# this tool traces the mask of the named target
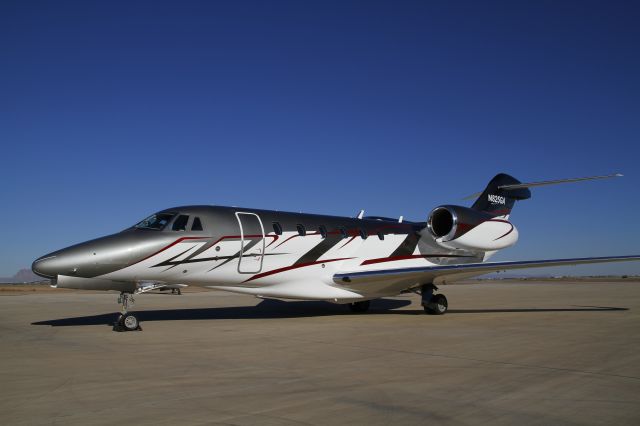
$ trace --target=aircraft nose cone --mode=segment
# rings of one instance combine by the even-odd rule
[[[56,277],[57,273],[56,269],[56,256],[48,256],[43,256],[35,260],[32,265],[32,271],[36,274],[42,277],[51,279]]]

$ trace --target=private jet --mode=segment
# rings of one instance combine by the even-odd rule
[[[34,273],[51,280],[52,287],[120,292],[121,312],[113,326],[116,331],[140,330],[139,319],[129,311],[134,295],[156,289],[195,286],[252,295],[261,298],[293,300],[320,300],[347,305],[352,312],[367,312],[371,300],[410,292],[419,293],[426,314],[442,315],[448,310],[448,301],[444,294],[436,293],[439,285],[494,272],[516,269],[640,260],[640,255],[497,262],[486,262],[498,251],[514,245],[518,239],[518,230],[509,219],[515,202],[531,198],[530,187],[616,177],[620,174],[526,183],[502,173],[493,178],[471,206],[441,205],[431,211],[424,222],[413,222],[398,218],[365,216],[362,210],[355,218],[243,208],[199,205],[170,208],[153,214],[131,227],[115,234],[85,242],[42,256],[32,263]]]

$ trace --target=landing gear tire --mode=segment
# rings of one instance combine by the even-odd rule
[[[128,314],[121,315],[118,322],[123,329],[127,331],[134,331],[139,329],[139,322],[136,316],[130,313],[126,313]]]
[[[358,313],[362,313],[368,311],[368,310],[370,306],[370,301],[365,301],[349,303],[348,305],[351,312]]]
[[[446,313],[448,309],[448,302],[446,297],[442,294],[435,294],[431,299],[424,307],[425,313],[432,315],[442,315]]]
[[[142,329],[136,316],[131,313],[127,312],[127,308],[133,305],[134,301],[132,294],[122,292],[118,300],[118,303],[121,304],[122,308],[121,314],[116,321],[113,326],[113,330],[118,332],[129,331],[141,331]]]

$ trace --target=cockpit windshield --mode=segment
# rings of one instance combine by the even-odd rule
[[[147,229],[160,230],[164,229],[171,220],[175,215],[175,213],[157,213],[148,217],[134,226],[136,228],[143,229]]]

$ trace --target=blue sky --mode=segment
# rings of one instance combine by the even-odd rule
[[[0,170],[0,275],[11,275],[43,253],[126,228],[156,210],[183,204],[217,204],[348,215],[364,208],[368,213],[424,220],[431,208],[444,203],[466,203],[460,198],[480,190],[499,171],[527,181],[623,172],[624,179],[533,189],[533,199],[517,205],[512,217],[520,232],[520,244],[498,255],[497,260],[632,254],[640,253],[638,146],[640,131],[640,7],[637,2],[591,1],[471,2],[278,2],[139,2],[27,2],[6,0],[0,3],[0,143],[3,161]],[[574,273],[640,273],[639,263],[569,268]]]

